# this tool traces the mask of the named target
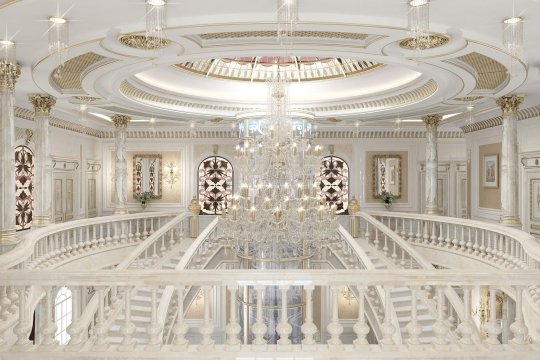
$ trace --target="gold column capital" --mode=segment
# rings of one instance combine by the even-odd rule
[[[5,89],[14,90],[16,81],[21,73],[21,66],[10,62],[0,61],[0,89]]]
[[[501,109],[503,113],[503,114],[508,113],[512,113],[517,111],[519,106],[523,101],[523,97],[522,96],[514,95],[506,95],[508,96],[503,96],[497,99],[496,103]]]
[[[440,114],[431,114],[422,117],[422,121],[426,124],[426,127],[433,127],[437,128],[439,124],[442,119],[442,115]]]
[[[35,115],[49,116],[53,106],[56,104],[56,99],[54,96],[47,94],[29,94],[28,98],[30,102],[34,107]]]
[[[126,115],[116,114],[111,115],[111,119],[113,122],[117,130],[122,130],[126,129],[128,124],[131,119],[132,118]]]

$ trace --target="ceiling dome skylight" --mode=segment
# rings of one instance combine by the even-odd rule
[[[347,77],[380,67],[382,64],[370,61],[343,58],[300,56],[262,56],[258,57],[241,57],[208,59],[182,63],[174,65],[179,69],[203,76],[244,81],[265,81],[272,78],[277,71],[286,76],[293,81],[311,81]]]

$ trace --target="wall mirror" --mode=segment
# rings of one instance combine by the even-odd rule
[[[136,200],[141,192],[148,192],[151,194],[151,198],[156,199],[162,199],[162,155],[158,154],[135,154],[133,158],[133,196]]]
[[[380,197],[383,192],[391,192],[396,198],[400,198],[402,193],[401,189],[402,181],[401,175],[402,171],[401,166],[401,155],[374,155],[372,160],[373,164],[372,175],[373,173],[373,185],[374,197]]]

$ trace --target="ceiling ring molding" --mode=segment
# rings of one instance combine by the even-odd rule
[[[468,125],[461,127],[462,131],[465,133],[470,133],[502,125],[503,117],[500,115]],[[536,105],[525,109],[519,110],[517,114],[517,120],[519,121],[540,116],[540,105]]]

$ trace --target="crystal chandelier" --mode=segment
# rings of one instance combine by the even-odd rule
[[[503,21],[503,45],[505,50],[511,55],[519,59],[523,59],[523,19],[520,17],[511,17]]]
[[[146,0],[146,13],[145,17],[146,21],[146,47],[149,49],[154,49],[162,47],[166,44],[166,33],[165,33],[167,26],[167,0]]]
[[[298,14],[298,0],[278,0],[277,17],[278,31],[277,29],[278,40],[283,41],[293,36],[293,34],[299,19]]]
[[[302,120],[299,113],[294,114],[288,111],[288,89],[286,80],[278,74],[269,84],[269,110],[265,117],[255,118],[254,114],[242,114],[239,126],[239,140],[236,150],[236,160],[239,165],[242,181],[239,195],[235,195],[221,218],[223,236],[239,258],[250,261],[253,268],[263,268],[272,263],[284,268],[291,268],[291,263],[299,264],[320,252],[328,239],[332,237],[338,226],[335,206],[329,207],[319,192],[317,178],[320,170],[322,148],[313,144],[313,122],[306,115]]]
[[[62,67],[67,59],[68,58],[69,38],[69,24],[68,20],[62,17],[55,16],[53,17],[49,17],[48,24],[49,22],[48,39],[48,48],[49,54],[55,57],[57,62],[58,66]]]
[[[423,50],[430,47],[429,22],[429,0],[411,0],[409,3],[408,19],[409,29],[409,36],[412,40],[414,49]]]

